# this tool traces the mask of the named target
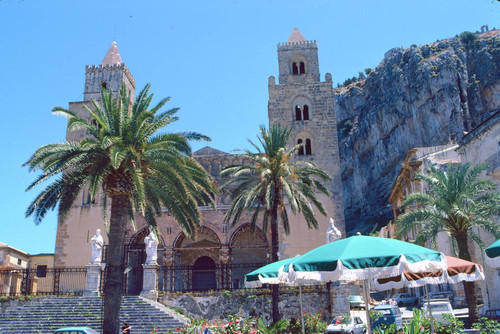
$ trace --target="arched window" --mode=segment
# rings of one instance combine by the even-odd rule
[[[300,73],[298,72],[299,70],[296,62],[293,62],[292,65],[292,69],[293,75],[296,75]]]
[[[106,82],[102,82],[101,84],[102,88],[104,88],[106,91],[107,87],[107,83]]]
[[[305,153],[306,155],[310,155],[312,154],[311,145],[311,141],[310,139],[306,139],[305,144]]]
[[[300,74],[305,74],[305,64],[304,62],[300,62]]]
[[[295,113],[297,122],[298,121],[302,120],[302,114],[301,110],[300,105],[296,105],[295,108]]]
[[[308,105],[304,105],[303,108],[303,120],[309,120],[309,114]]]
[[[300,145],[304,142],[303,141],[302,139],[298,139],[297,144],[301,146],[299,147],[298,151],[298,155],[304,155],[304,145]]]

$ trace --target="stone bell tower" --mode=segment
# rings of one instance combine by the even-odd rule
[[[320,225],[319,230],[307,230],[307,225],[303,217],[290,215],[291,220],[291,236],[280,235],[281,245],[285,251],[281,254],[283,258],[303,253],[313,248],[325,243],[325,236],[329,223],[329,216],[334,219],[336,227],[345,235],[345,229],[338,143],[336,117],[334,109],[332,78],[331,73],[326,73],[324,82],[320,80],[318,57],[318,49],[316,41],[307,41],[296,27],[286,43],[278,44],[279,84],[277,84],[274,76],[270,76],[268,80],[269,99],[268,104],[268,115],[270,125],[277,124],[291,128],[293,132],[291,145],[303,144],[296,158],[313,162],[329,173],[333,180],[326,185],[333,194],[330,198],[320,198],[328,212],[328,217],[324,217],[321,213],[317,212],[317,218]]]
[[[96,229],[101,229],[106,245],[107,241],[106,229],[103,222],[101,209],[98,204],[99,197],[92,201],[88,190],[85,188],[78,196],[65,222],[58,222],[55,251],[55,266],[84,266],[88,264],[91,255],[90,238],[96,233]],[[113,42],[100,65],[86,66],[85,71],[86,75],[83,101],[69,103],[70,110],[85,118],[90,119],[90,115],[86,107],[92,109],[91,99],[100,100],[101,86],[112,91],[114,96],[117,95],[123,82],[133,99],[135,87],[135,80],[122,60],[116,42]],[[79,129],[66,132],[66,141],[80,141],[89,136],[84,129]]]

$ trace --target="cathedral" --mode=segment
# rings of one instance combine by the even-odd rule
[[[317,215],[320,225],[318,230],[309,230],[303,216],[290,214],[290,235],[280,230],[280,255],[282,259],[304,253],[324,243],[330,216],[345,236],[344,217],[336,118],[334,108],[332,78],[331,73],[325,73],[323,82],[320,77],[317,42],[308,40],[295,28],[286,42],[277,44],[279,74],[277,80],[273,75],[268,78],[269,99],[268,104],[269,125],[280,124],[293,130],[292,141],[288,145],[303,144],[296,159],[312,161],[332,175],[332,179],[327,185],[333,195],[320,197],[328,212],[328,216]],[[194,241],[184,235],[172,216],[167,213],[158,218],[159,243],[158,248],[158,291],[180,291],[242,288],[244,274],[270,262],[270,231],[264,231],[258,226],[253,232],[250,228],[250,215],[241,218],[236,226],[225,223],[223,217],[230,203],[230,195],[223,192],[216,196],[216,208],[201,207],[201,226]],[[58,224],[55,251],[55,267],[82,267],[88,264],[91,256],[90,240],[98,228],[105,231],[99,202],[91,202],[88,192],[83,191],[66,220]],[[135,80],[120,56],[117,45],[114,41],[100,65],[87,66],[83,101],[69,103],[69,109],[85,117],[89,116],[85,106],[91,108],[91,99],[99,100],[101,86],[116,93],[123,83],[133,96],[135,88]],[[131,294],[139,293],[142,286],[142,265],[146,259],[144,239],[150,232],[144,219],[138,215],[136,219],[136,229],[129,225],[125,247],[125,263],[127,267],[125,292]],[[227,165],[242,162],[240,157],[207,146],[192,154],[220,186],[223,182],[219,171]],[[74,130],[66,134],[67,141],[79,141],[87,136],[84,130]],[[103,233],[105,245],[107,242],[106,233]]]

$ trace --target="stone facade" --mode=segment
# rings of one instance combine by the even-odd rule
[[[244,275],[257,267],[268,263],[270,251],[270,231],[262,231],[260,223],[252,234],[250,226],[251,212],[243,216],[235,226],[224,222],[223,218],[230,203],[229,194],[224,192],[215,197],[217,208],[201,207],[201,226],[194,241],[186,238],[173,218],[167,212],[158,219],[159,242],[158,255],[160,290],[169,291],[189,290],[199,288],[197,280],[204,281],[202,288],[223,289],[242,287]],[[280,84],[275,84],[273,79],[269,79],[269,124],[279,123],[292,127],[294,134],[292,145],[300,138],[305,144],[308,139],[310,144],[299,158],[313,161],[330,173],[334,179],[327,185],[333,194],[331,198],[321,197],[330,216],[334,218],[337,226],[345,234],[336,125],[333,101],[331,75],[327,74],[325,83],[320,81],[317,42],[307,42],[296,30],[289,41],[278,46]],[[105,230],[98,198],[92,203],[88,192],[85,188],[75,203],[66,221],[58,223],[55,260],[56,266],[86,266],[91,256],[90,239],[96,229]],[[114,42],[101,65],[87,66],[83,101],[69,103],[69,109],[85,117],[90,117],[86,108],[91,108],[90,99],[100,100],[99,90],[102,86],[111,89],[115,95],[123,82],[133,97],[136,82],[121,59]],[[324,243],[326,231],[329,225],[329,218],[318,213],[319,230],[308,230],[304,217],[290,215],[291,234],[287,236],[280,230],[280,256],[284,258],[304,253]],[[139,294],[144,278],[141,269],[144,262],[144,238],[149,232],[145,220],[138,215],[136,219],[137,230],[130,227],[127,233],[127,265],[133,268],[127,276],[129,292],[136,288]],[[219,185],[224,183],[220,176],[220,170],[227,165],[244,162],[240,157],[207,146],[192,154]],[[79,141],[88,135],[83,129],[67,132],[67,141]],[[209,277],[206,270],[197,276],[184,268],[194,268],[198,266],[216,274]],[[295,107],[300,107],[304,120],[295,121]],[[108,242],[104,232],[104,244]]]

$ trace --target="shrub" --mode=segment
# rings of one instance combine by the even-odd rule
[[[500,322],[498,322],[494,320],[488,320],[487,318],[483,317],[482,317],[478,323],[475,323],[471,326],[475,329],[479,329],[481,334],[494,334],[500,332]]]
[[[309,334],[321,333],[325,333],[327,325],[328,325],[324,319],[323,314],[321,313],[317,313],[313,314],[305,313],[304,316],[305,332]]]
[[[463,31],[459,36],[460,41],[464,44],[467,45],[472,42],[476,40],[477,36],[475,33],[467,31]]]

